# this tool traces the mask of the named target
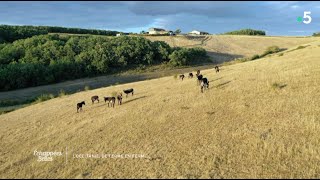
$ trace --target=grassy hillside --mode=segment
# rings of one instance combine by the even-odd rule
[[[267,37],[246,36],[236,35],[238,36],[230,35],[213,35],[209,36],[153,36],[147,36],[145,37],[153,41],[159,40],[167,42],[170,46],[189,47],[202,47],[208,51],[209,55],[218,62],[229,61],[235,58],[246,57],[250,57],[256,54],[261,54],[268,47],[276,45],[282,48],[288,48],[302,44],[308,43],[320,40],[320,37],[275,37],[265,36]]]
[[[320,143],[319,138],[320,118],[320,80],[320,43],[318,42],[304,48],[288,51],[258,60],[223,67],[218,75],[212,69],[201,72],[210,80],[210,89],[202,94],[194,79],[176,80],[173,76],[92,90],[58,98],[17,110],[0,116],[0,178],[7,178],[160,178],[174,177],[195,178],[320,178]],[[92,95],[109,96],[115,91],[120,91],[127,88],[136,89],[135,95],[124,99],[123,105],[109,108],[102,102],[92,105],[89,100]],[[129,154],[143,154],[144,158],[130,159],[113,158],[103,159],[77,159],[73,156],[80,153]],[[34,151],[61,151],[64,155],[54,158],[53,162],[38,162],[34,155]],[[83,112],[76,114],[76,103],[83,100],[87,101]]]

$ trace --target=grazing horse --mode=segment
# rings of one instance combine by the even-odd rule
[[[91,99],[92,100],[92,104],[94,104],[94,100],[95,102],[97,100],[99,104],[99,97],[97,96],[92,96]]]
[[[198,86],[201,82],[203,78],[203,75],[199,74],[201,75],[197,75],[197,84]]]
[[[123,91],[126,95],[127,98],[128,94],[132,93],[132,97],[134,93],[134,89],[130,88],[132,89],[123,90]]]
[[[77,103],[77,114],[79,110],[82,111],[82,106],[85,105],[85,101],[81,101],[83,102]]]
[[[185,76],[183,74],[178,77],[181,79],[182,79],[182,82]]]
[[[119,94],[121,95],[117,95],[118,105],[121,105],[122,103],[122,93]]]
[[[220,70],[218,66],[217,66],[213,67],[215,68],[217,74]]]
[[[189,78],[193,78],[193,73],[189,73],[189,77],[188,75]]]
[[[104,97],[105,104],[107,100],[108,102],[108,108],[109,106],[110,101],[111,103],[111,107],[113,107],[114,109],[115,99],[117,98],[113,97]]]
[[[202,94],[204,90],[209,88],[209,80],[208,82],[207,78],[203,78],[201,84],[201,92]]]

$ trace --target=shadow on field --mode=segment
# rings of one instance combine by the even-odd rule
[[[130,102],[141,99],[148,97],[149,96],[143,96],[136,98],[128,100],[127,102],[126,99],[128,99],[124,97],[123,100],[122,104],[130,103]],[[129,98],[129,97],[128,96],[128,98]]]
[[[219,77],[221,78],[218,78],[214,80],[209,81],[209,82],[213,82],[223,78],[224,77]]]
[[[233,54],[223,53],[219,53],[208,50],[207,49],[207,54],[211,57],[217,62],[215,63],[219,63],[231,61],[237,58],[242,58],[245,56],[241,55]]]
[[[232,81],[228,81],[217,85],[216,88],[218,88],[225,85],[230,83]]]

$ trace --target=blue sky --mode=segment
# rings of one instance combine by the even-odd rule
[[[239,29],[248,28],[263,30],[267,31],[267,35],[279,35],[298,36],[311,35],[312,33],[320,31],[320,2],[311,1],[307,2],[301,1],[256,1],[239,2],[217,1],[179,1],[175,2],[169,1],[165,2],[161,1],[146,2],[140,1],[120,1],[116,2],[100,1],[64,1],[66,2],[58,1],[36,1],[6,2],[0,1],[0,24],[19,25],[40,25],[73,27],[112,30],[116,30],[126,32],[139,32],[143,30],[147,31],[151,27],[158,27],[172,30],[181,29],[183,33],[198,30],[216,34]],[[311,11],[312,22],[308,24],[297,22],[297,16],[303,16],[303,11]]]

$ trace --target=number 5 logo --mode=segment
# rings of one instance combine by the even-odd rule
[[[304,14],[303,18],[307,18],[309,20],[305,21],[307,20],[302,21],[306,24],[307,24],[311,23],[312,19],[310,15],[312,13],[309,11],[305,11]]]

